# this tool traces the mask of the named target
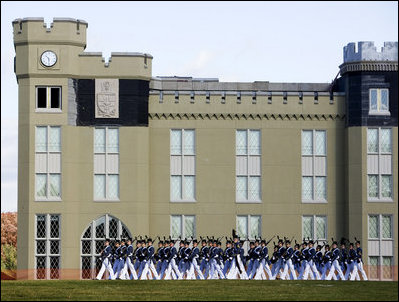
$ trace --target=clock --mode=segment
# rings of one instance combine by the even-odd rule
[[[41,56],[41,62],[44,66],[49,67],[53,66],[56,64],[57,60],[57,55],[52,51],[48,50],[44,52],[43,52]]]

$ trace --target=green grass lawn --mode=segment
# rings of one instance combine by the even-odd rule
[[[1,281],[1,300],[93,300],[97,301],[120,300],[354,300],[358,301],[375,300],[398,300],[398,282],[385,282],[313,281],[256,281],[232,280],[154,281],[95,281],[91,280],[83,281]]]

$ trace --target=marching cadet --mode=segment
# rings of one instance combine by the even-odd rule
[[[153,242],[151,238],[147,238],[147,244],[145,260],[145,264],[140,280],[145,280],[150,279],[148,280],[154,279],[159,280],[159,276],[155,268],[154,263],[154,254],[155,250],[153,246],[152,245]]]
[[[189,260],[192,251],[190,247],[189,248],[190,243],[187,239],[184,243],[184,247],[182,263],[182,269],[181,271],[183,276],[187,273],[189,269],[191,264],[190,259]]]
[[[101,253],[102,265],[100,270],[96,278],[97,280],[101,280],[104,273],[106,269],[107,269],[111,277],[111,279],[115,279],[114,273],[112,267],[110,263],[110,259],[112,255],[112,249],[110,245],[109,244],[110,240],[108,239],[106,239],[104,243],[104,248],[102,252]]]
[[[297,242],[294,247],[294,252],[292,258],[292,260],[294,267],[299,274],[300,272],[301,262],[302,254],[301,256],[301,251],[299,250],[300,246]],[[299,280],[299,277],[298,278]]]
[[[136,243],[136,248],[134,252],[134,257],[132,258],[136,259],[134,266],[134,269],[137,271],[140,267],[141,263],[138,256],[141,254],[141,248],[142,250],[141,241],[139,238]]]
[[[218,274],[220,279],[226,279],[220,266],[220,251],[218,247],[219,243],[216,239],[215,241],[214,239],[213,246],[210,251],[210,272],[208,278],[209,279],[216,279],[218,278]]]
[[[213,248],[213,241],[212,239],[208,239],[208,246],[207,253],[205,255],[205,267],[204,278],[207,279],[209,278],[209,275],[211,267],[211,257],[210,259],[211,252]]]
[[[192,240],[193,246],[191,253],[189,257],[189,261],[190,265],[187,275],[187,279],[195,279],[195,271],[197,274],[197,279],[205,280],[204,279],[204,277],[201,270],[200,271],[200,267],[198,264],[199,254],[200,252],[198,247],[198,243],[197,239]]]
[[[300,280],[304,279],[303,278],[303,276],[305,272],[305,270],[308,264],[308,262],[307,260],[309,256],[308,257],[308,252],[309,250],[307,244],[307,243],[304,238],[303,244],[302,242],[301,257],[301,261],[300,270],[298,278]]]
[[[261,256],[261,265],[268,275],[269,279],[271,279],[272,278],[272,274],[269,266],[271,263],[269,259],[268,250],[266,243],[266,242],[267,241],[262,239],[261,244],[262,249]],[[265,277],[264,279],[266,279]],[[263,270],[262,271],[263,273]]]
[[[308,275],[310,272],[311,279],[314,280],[316,276],[317,281],[318,280],[320,280],[320,275],[318,271],[314,262],[314,258],[316,253],[316,251],[313,244],[314,244],[312,239],[308,243],[308,248],[309,246],[308,252],[307,265],[305,269],[305,273],[304,274],[303,279],[307,280]]]
[[[156,267],[157,273],[160,277],[160,273],[162,268],[162,263],[164,256],[164,244],[162,240],[161,239],[158,243],[158,249],[154,257],[157,262]]]
[[[249,279],[251,279],[251,276],[254,259],[253,251],[255,248],[255,244],[252,240],[250,243],[250,249],[248,251],[248,256],[246,258],[247,265],[247,269],[246,273],[247,273]]]
[[[348,254],[346,249],[345,240],[346,242],[345,238],[342,238],[340,244],[340,251],[341,255],[339,263],[340,263],[341,268],[342,272],[349,270],[347,268],[347,266]],[[344,278],[347,279],[346,277]],[[346,276],[346,272],[345,275]]]
[[[178,267],[181,274],[183,275],[184,273],[184,263],[183,259],[184,259],[185,242],[184,240],[180,240],[179,248],[178,252],[178,256],[176,260],[176,263]]]
[[[225,275],[227,279],[230,279],[227,273],[231,267],[233,259],[233,253],[230,240],[226,240],[226,248],[224,252],[223,258],[225,262],[223,270],[223,274]]]
[[[180,280],[182,279],[182,276],[178,268],[176,263],[177,255],[177,250],[175,246],[174,245],[175,241],[171,239],[170,242],[169,246],[170,246],[168,261],[168,267],[166,272],[165,273],[165,280],[170,280],[170,278],[176,279],[176,278]]]
[[[284,256],[284,263],[283,272],[280,278],[284,280],[287,275],[288,278],[288,270],[290,270],[290,280],[297,280],[297,278],[295,270],[292,262],[292,258],[294,253],[294,249],[291,246],[291,241],[287,239],[285,243],[286,245],[286,250]]]
[[[250,280],[256,278],[254,279],[260,280],[261,278],[261,273],[260,270],[258,275],[257,276],[257,272],[259,269],[260,265],[260,261],[262,248],[260,245],[260,240],[258,239],[256,239],[254,245],[254,247],[252,255],[253,261],[251,274],[248,276]],[[263,270],[263,267],[260,268]]]
[[[200,266],[200,270],[203,272],[205,271],[204,275],[203,273],[205,280],[208,276],[209,270],[209,260],[208,262],[207,257],[209,250],[209,248],[205,239],[202,239],[201,243],[202,245],[200,253],[200,258],[201,262]]]
[[[316,253],[314,258],[314,262],[319,273],[322,271],[322,265],[323,255],[322,250],[321,252],[322,247],[321,245],[317,245],[316,249]]]
[[[336,241],[334,241],[332,247],[332,263],[330,271],[328,275],[325,280],[331,280],[334,274],[335,274],[335,270],[337,271],[341,280],[345,280],[345,276],[344,276],[342,271],[339,265],[339,261],[340,253],[339,249],[337,245],[338,245]]]
[[[363,267],[362,254],[362,249],[360,246],[360,241],[358,240],[356,240],[356,249],[357,259],[355,263],[355,265],[362,275],[363,280],[367,281],[368,280],[367,276]],[[358,280],[360,279],[355,279]]]
[[[284,260],[282,256],[285,252],[285,248],[283,245],[283,240],[281,239],[279,239],[278,244],[278,248],[277,257],[278,259],[275,265],[276,265],[273,276],[273,280],[277,278],[278,274],[280,277],[281,280],[281,276],[282,272],[280,271],[281,269],[284,265]],[[274,266],[273,267],[274,269]]]
[[[325,252],[323,258],[323,264],[321,280],[325,280],[326,279],[327,271],[329,271],[331,269],[332,261],[332,255],[330,249],[330,247],[327,243],[325,246]],[[335,274],[333,274],[332,277],[335,280],[337,280],[337,278]]]
[[[141,246],[140,253],[138,253],[137,257],[140,262],[139,270],[137,274],[138,277],[141,281],[142,274],[146,266],[147,262],[147,257],[148,251],[146,246],[146,242],[145,240],[141,240]]]
[[[114,245],[113,260],[114,261],[113,265],[114,277],[117,278],[119,265],[120,251],[120,241],[118,240],[116,240]],[[111,275],[109,278],[111,279]]]
[[[278,254],[278,249],[279,249],[278,245],[275,244],[275,241],[274,244],[273,253],[270,261],[272,265],[272,270],[271,268],[272,274],[272,278],[269,280],[275,280],[274,274],[277,267],[277,263],[279,259]]]
[[[127,253],[126,252],[127,248],[125,244],[125,239],[121,239],[120,251],[119,255],[120,255],[119,259],[118,274],[117,276],[116,274],[116,279],[126,280],[126,273],[124,269],[126,260]]]
[[[354,250],[354,245],[355,244],[351,243],[349,244],[349,248],[347,260],[347,269],[345,273],[345,279],[348,280],[353,280],[352,277],[352,275],[357,273],[357,267],[355,272],[355,263],[357,259],[357,254],[355,248]]]
[[[129,237],[127,240],[128,247],[127,245],[126,254],[126,259],[125,263],[124,270],[126,274],[126,278],[128,279],[132,279],[136,280],[138,279],[137,274],[134,268],[133,263],[133,250],[132,241]],[[131,273],[131,277],[129,274],[129,269]]]
[[[165,239],[163,251],[163,256],[161,260],[162,261],[161,270],[159,274],[159,278],[162,280],[164,277],[166,272],[169,265],[169,261],[170,247],[169,245],[170,241]]]

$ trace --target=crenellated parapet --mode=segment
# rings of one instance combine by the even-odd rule
[[[54,18],[50,24],[46,24],[43,18],[23,18],[12,21],[14,40],[14,44],[16,52],[15,71],[17,78],[42,77],[48,77],[91,78],[96,77],[101,78],[112,78],[141,79],[149,81],[152,75],[152,57],[150,54],[134,52],[112,52],[110,58],[106,59],[101,52],[84,52],[86,45],[86,32],[89,24],[83,20],[68,18]],[[56,64],[50,66],[44,66],[41,62],[41,55],[45,52],[49,50],[54,53],[57,58]]]
[[[348,45],[344,47],[343,51],[344,63],[340,67],[340,72],[342,76],[346,72],[369,71],[398,71],[398,42],[384,42],[384,47],[382,47],[380,52],[374,45],[374,42],[367,41],[365,42],[358,42],[357,52],[355,43],[348,43]]]

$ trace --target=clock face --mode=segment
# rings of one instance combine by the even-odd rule
[[[44,52],[43,53],[41,56],[41,62],[44,66],[49,67],[53,66],[57,62],[57,58],[56,54],[52,51],[49,50]]]

